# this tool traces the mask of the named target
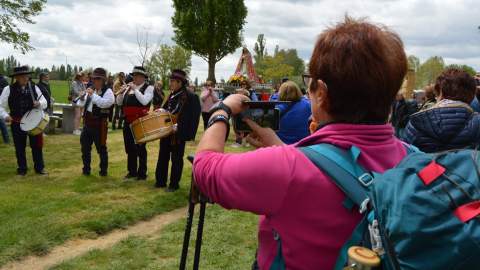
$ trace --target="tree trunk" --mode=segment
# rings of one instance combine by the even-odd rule
[[[216,63],[215,59],[210,58],[208,62],[208,76],[207,80],[209,80],[213,82],[214,83],[216,83],[215,72],[215,67]]]

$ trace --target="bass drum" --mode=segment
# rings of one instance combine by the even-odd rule
[[[49,122],[49,115],[44,112],[43,110],[39,109],[32,109],[32,110],[26,113],[25,114],[22,118],[20,124],[20,128],[24,131],[28,133],[29,135],[34,136],[41,134],[45,129],[47,126]]]
[[[170,113],[166,112],[153,112],[145,116],[134,121],[130,126],[136,144],[141,144],[160,139],[164,137],[168,136],[173,133],[173,121]]]

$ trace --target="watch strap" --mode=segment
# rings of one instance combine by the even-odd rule
[[[207,125],[207,129],[217,122],[222,122],[226,124],[227,128],[226,136],[225,140],[226,142],[229,136],[230,128],[229,117],[226,116],[221,114],[219,114],[212,116],[209,120]]]
[[[222,102],[220,102],[212,108],[209,113],[212,114],[217,111],[220,110],[221,110],[225,111],[228,115],[229,118],[232,114],[232,112],[231,108],[226,105]]]

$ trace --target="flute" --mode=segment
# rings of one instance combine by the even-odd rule
[[[87,97],[88,93],[86,90],[90,89],[92,88],[89,88],[84,91],[86,92],[82,95],[73,100],[74,103],[77,103],[79,99],[80,100],[83,100]]]
[[[126,84],[128,85],[124,86],[124,89],[120,91],[119,95],[120,94],[123,94],[132,90],[133,90],[133,85],[131,84]]]

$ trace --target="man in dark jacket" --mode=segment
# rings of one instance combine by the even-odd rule
[[[416,146],[421,150],[425,152],[437,152],[454,149],[473,147],[480,143],[480,114],[474,112],[469,105],[473,100],[476,90],[475,81],[472,76],[462,70],[456,69],[448,69],[439,76],[436,81],[435,88],[440,94],[438,103],[429,109],[412,115],[406,129],[403,139],[407,142]]]
[[[403,137],[404,130],[409,121],[410,116],[418,111],[418,107],[415,100],[406,100],[403,92],[399,92],[394,103],[392,107],[392,111],[391,122],[395,130],[395,135],[399,138]]]
[[[176,131],[171,135],[160,140],[160,148],[156,171],[156,182],[155,187],[160,188],[166,187],[167,183],[168,170],[170,158],[172,161],[170,180],[169,186],[166,192],[174,192],[179,188],[179,184],[182,174],[184,161],[183,160],[185,149],[186,141],[194,140],[195,138],[200,118],[201,110],[200,102],[198,96],[187,90],[187,78],[186,73],[182,70],[173,70],[170,76],[170,88],[171,92],[167,101],[162,108],[171,113],[176,125]]]
[[[41,72],[39,76],[39,81],[37,85],[41,91],[43,96],[44,96],[47,101],[47,107],[46,111],[50,114],[52,114],[51,100],[52,98],[51,91],[49,83],[49,74],[46,72]]]

